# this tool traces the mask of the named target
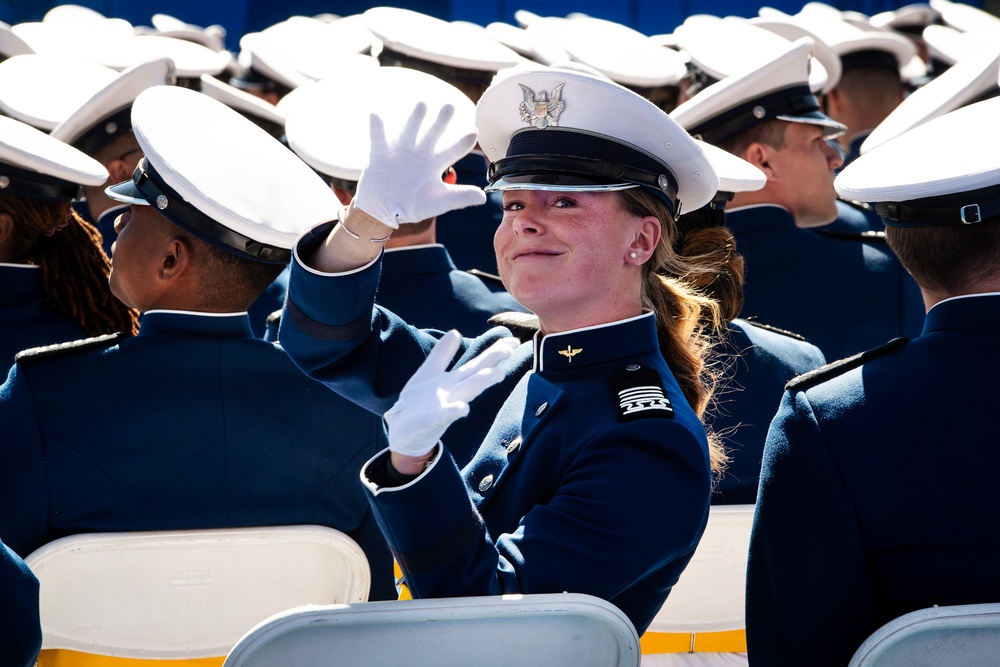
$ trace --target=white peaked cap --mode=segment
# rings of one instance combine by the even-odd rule
[[[215,246],[242,257],[267,263],[285,263],[295,240],[305,229],[333,218],[340,206],[332,191],[316,173],[278,141],[230,107],[203,94],[176,86],[158,86],[139,93],[132,110],[133,131],[145,156],[131,180],[106,188],[109,197],[135,204],[149,204],[184,229]]]
[[[995,121],[1000,113],[1000,98],[994,98],[961,108],[927,122],[900,135],[852,161],[835,179],[835,188],[840,195],[848,199],[873,203],[887,225],[942,224],[973,224],[1000,214],[1000,130]]]
[[[612,190],[643,186],[666,199],[676,212],[694,210],[713,200],[719,180],[704,154],[688,133],[648,100],[606,79],[566,70],[514,70],[498,75],[479,101],[476,115],[481,147],[491,162],[489,189]]]
[[[426,103],[431,117],[447,103],[455,109],[455,113],[437,145],[440,150],[476,131],[474,103],[459,89],[432,75],[404,67],[383,67],[371,70],[356,70],[297,89],[286,122],[286,135],[289,147],[314,169],[326,175],[345,180],[357,181],[368,161],[370,150],[370,115],[375,112],[382,118],[387,135],[391,136],[402,131],[414,107],[420,102]],[[366,94],[357,96],[348,104],[343,104],[344,90],[364,90]]]

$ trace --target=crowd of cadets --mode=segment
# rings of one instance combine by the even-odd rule
[[[493,81],[522,72],[565,72],[566,82],[611,82],[648,100],[697,141],[720,178],[714,200],[692,211],[678,203],[673,251],[712,269],[679,278],[723,307],[718,317],[697,322],[714,347],[704,371],[716,385],[701,421],[727,453],[713,480],[712,504],[757,504],[747,580],[747,642],[736,658],[760,665],[845,664],[864,638],[886,621],[918,608],[1000,600],[1000,581],[990,564],[996,531],[981,531],[996,500],[989,478],[997,462],[985,425],[994,394],[981,372],[997,354],[1000,277],[1000,135],[994,123],[1000,73],[1000,19],[967,5],[938,0],[869,17],[812,1],[794,16],[763,7],[756,18],[692,16],[670,34],[648,36],[602,19],[515,13],[516,23],[453,24],[411,11],[380,6],[355,16],[294,17],[241,39],[237,54],[226,50],[220,32],[161,15],[142,28],[78,6],[56,7],[40,22],[0,27],[0,355],[11,369],[0,391],[1,662],[31,665],[38,654],[37,583],[21,560],[47,542],[74,533],[313,523],[343,530],[362,546],[372,566],[371,600],[395,598],[392,556],[358,477],[364,463],[386,447],[386,386],[321,388],[326,372],[288,336],[340,340],[294,304],[324,299],[295,242],[346,218],[373,149],[369,117],[402,128],[420,102],[454,110],[440,146],[459,145],[461,132],[477,126],[477,104]],[[524,341],[539,340],[539,318],[505,291],[492,242],[503,215],[494,153],[481,139],[449,153],[439,178],[446,188],[491,186],[485,205],[446,207],[371,242],[380,253],[374,300],[389,333],[404,325],[475,337],[498,325]],[[586,101],[570,84],[523,90],[517,113],[525,129],[561,128],[560,113]],[[449,428],[459,469],[472,461],[491,421],[468,419]],[[364,270],[348,287],[364,295]]]

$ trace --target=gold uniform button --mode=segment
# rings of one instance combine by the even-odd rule
[[[518,436],[508,444],[506,448],[506,453],[511,454],[519,448],[522,441],[522,436]]]
[[[491,474],[484,477],[480,482],[478,487],[480,492],[485,492],[489,490],[493,484],[494,476]]]
[[[536,408],[535,413],[535,417],[539,417],[547,410],[548,404],[546,401]]]

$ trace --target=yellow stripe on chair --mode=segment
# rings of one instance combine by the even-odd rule
[[[400,567],[394,559],[393,564],[393,568],[395,580],[395,586],[397,590],[398,600],[412,600],[412,596],[405,581]]]
[[[647,632],[640,639],[641,653],[645,655],[667,653],[728,652],[747,652],[745,630],[692,633],[673,633]]]
[[[225,656],[208,658],[174,659],[161,660],[157,659],[144,659],[126,658],[93,654],[66,649],[46,649],[41,651],[37,663],[38,667],[221,667],[225,660]]]

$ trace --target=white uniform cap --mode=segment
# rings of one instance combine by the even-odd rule
[[[969,57],[973,57],[984,50],[990,50],[997,41],[997,35],[987,31],[971,33],[960,31],[948,26],[938,25],[929,25],[923,32],[923,37],[931,57],[950,66]]]
[[[514,12],[514,20],[523,28],[527,28],[533,23],[542,18],[540,15],[525,9],[519,9]]]
[[[817,125],[823,127],[827,137],[835,137],[844,132],[845,127],[821,112],[819,102],[811,92],[808,82],[809,54],[813,44],[812,39],[806,37],[788,44],[786,51],[752,70],[730,76],[707,87],[672,111],[670,116],[691,133],[711,143],[716,144],[769,119],[773,119]]]
[[[902,134],[852,162],[835,178],[835,190],[846,199],[875,203],[875,209],[889,226],[911,226],[925,224],[971,224],[1000,215],[1000,135],[995,121],[1000,113],[1000,97],[962,107]],[[928,160],[928,148],[933,146],[933,158]]]
[[[115,79],[118,73],[113,70],[86,60],[64,56],[33,54],[13,56],[0,64],[0,112],[45,131],[50,131],[76,111],[99,90]]]
[[[906,33],[920,34],[924,28],[937,22],[940,18],[940,13],[927,3],[916,3],[893,10],[878,13],[872,16],[868,22],[875,27],[892,29]]]
[[[686,74],[685,59],[676,51],[657,44],[645,35],[626,26],[606,20],[586,17],[580,17],[566,21],[560,34],[561,46],[576,60],[591,66],[615,81],[627,86],[650,87],[677,85]]]
[[[250,120],[273,137],[279,140],[284,133],[285,115],[283,110],[258,97],[241,90],[207,74],[200,77],[200,92],[224,104]]]
[[[313,80],[320,80],[337,77],[341,72],[348,72],[357,70],[370,71],[379,67],[379,62],[374,56],[357,53],[330,53],[321,58],[309,58],[297,64],[301,73]],[[292,91],[279,100],[278,104],[280,108],[288,97],[295,93],[297,89]]]
[[[843,20],[838,10],[818,3],[808,3],[793,19],[814,33],[840,56],[844,70],[856,67],[869,67],[876,66],[892,68],[902,72],[903,68],[909,65],[916,54],[916,46],[907,38],[897,34],[872,28],[867,30]]]
[[[335,38],[331,24],[311,17],[293,16],[286,20],[272,25],[260,32],[247,34],[240,41],[240,62],[257,73],[280,84],[286,88],[292,89],[314,80],[304,75],[296,65],[301,53],[329,43]]]
[[[478,102],[476,117],[480,135],[479,144],[491,162],[487,191],[524,189],[576,191],[596,190],[605,191],[644,187],[668,202],[674,214],[699,208],[713,199],[719,183],[714,171],[695,141],[661,110],[641,96],[613,82],[576,72],[551,69],[544,71],[511,71],[497,76]]]
[[[60,201],[70,201],[76,197],[81,185],[98,186],[107,181],[108,173],[100,163],[74,148],[24,123],[8,117],[0,117],[0,191],[31,198]]]
[[[132,117],[134,132],[145,156],[130,180],[105,189],[109,197],[133,204],[153,204],[171,221],[205,241],[241,257],[267,263],[286,263],[295,239],[305,229],[332,218],[340,206],[330,188],[291,151],[234,110],[204,94],[176,86],[160,86],[145,90],[135,100]]]
[[[983,10],[965,3],[952,2],[951,0],[930,0],[931,7],[939,12],[941,19],[945,25],[952,27],[963,32],[980,32],[984,31],[997,32],[1000,28],[1000,18],[993,15]]]
[[[450,67],[487,72],[494,72],[517,63],[519,59],[515,52],[489,37],[484,31],[478,32],[467,30],[431,16],[405,9],[390,7],[376,7],[363,12],[369,30],[383,43],[383,52],[389,50],[414,58]]]
[[[510,24],[501,22],[494,22],[486,25],[486,29],[492,38],[511,49],[520,55],[529,58],[533,57],[534,51],[531,39],[524,28]]]
[[[218,52],[193,42],[157,35],[135,35],[126,41],[109,45],[107,49],[95,49],[93,55],[96,62],[117,70],[122,70],[153,59],[168,58],[174,63],[176,76],[180,78],[196,78],[206,73],[215,74],[222,72],[233,57],[228,51]]]
[[[95,10],[84,6],[73,4],[63,4],[52,7],[43,16],[42,21],[48,23],[61,23],[74,26],[79,28],[83,25],[90,23],[98,23],[106,20],[106,16]]]
[[[526,27],[526,33],[531,42],[534,54],[533,59],[542,64],[551,65],[573,59],[562,45],[561,35],[566,26],[570,21],[564,18],[556,17],[538,17]]]
[[[320,38],[309,40],[300,40],[296,47],[288,52],[290,63],[302,76],[311,81],[328,78],[347,68],[378,66],[377,60],[368,54],[378,40],[368,29],[363,16],[358,14],[337,19],[324,25],[324,29],[315,34]]]
[[[357,85],[358,81],[368,74],[380,68],[378,60],[372,56],[359,54],[348,54],[326,61],[330,71],[324,73],[318,80],[332,80],[344,85]],[[309,101],[314,81],[292,90],[278,101],[277,107],[287,119],[291,110],[302,100]]]
[[[171,85],[175,82],[173,61],[162,57],[122,71],[108,84],[96,92],[74,112],[52,130],[50,135],[87,153],[91,154],[112,139],[131,131],[130,111],[133,100],[144,90],[155,85]]]
[[[719,178],[718,193],[731,193],[755,191],[761,190],[766,184],[768,178],[761,170],[743,159],[711,144],[696,140],[696,142],[702,150]]]
[[[174,17],[163,13],[156,13],[151,17],[151,22],[158,35],[193,42],[217,52],[225,51],[225,40],[227,32],[223,26],[217,24],[206,27],[189,24]]]
[[[105,52],[130,39],[133,35],[133,26],[126,21],[119,19],[106,19],[86,21],[85,27],[78,23],[66,23],[62,21],[29,22],[13,25],[10,30],[27,43],[35,53],[60,55],[80,59],[94,60],[94,52]]]
[[[368,161],[370,150],[370,115],[375,112],[382,118],[388,135],[398,134],[405,126],[411,112],[418,102],[427,103],[430,117],[444,105],[451,104],[456,112],[436,147],[443,149],[471,133],[476,132],[474,103],[461,90],[430,74],[402,67],[381,67],[373,70],[358,70],[297,89],[286,123],[286,135],[289,147],[314,169],[326,175],[342,180],[357,181]],[[365,94],[353,96],[350,104],[344,104],[344,93],[351,90],[364,90]]]
[[[1000,78],[1000,43],[996,43],[991,48],[961,61],[908,96],[873,130],[861,146],[861,152],[866,153],[907,131],[922,124],[989,95],[994,96],[999,92],[998,85]]]
[[[690,57],[691,65],[717,81],[755,66],[761,65],[786,52],[789,48],[790,40],[771,31],[755,26],[744,19],[736,17],[721,18],[705,14],[688,17],[675,31],[681,47]],[[830,76],[821,62],[811,58],[808,73],[810,90],[817,91],[825,89]]]
[[[3,24],[0,28],[0,60],[14,56],[34,53],[34,49],[12,31],[9,25]]]
[[[791,42],[804,37],[811,37],[814,42],[811,54],[814,60],[821,64],[826,73],[826,82],[817,88],[815,83],[816,77],[810,67],[810,85],[813,91],[818,94],[825,94],[834,88],[839,83],[842,72],[840,56],[814,33],[792,20],[772,16],[770,17],[755,17],[748,20],[754,26],[773,32]]]

